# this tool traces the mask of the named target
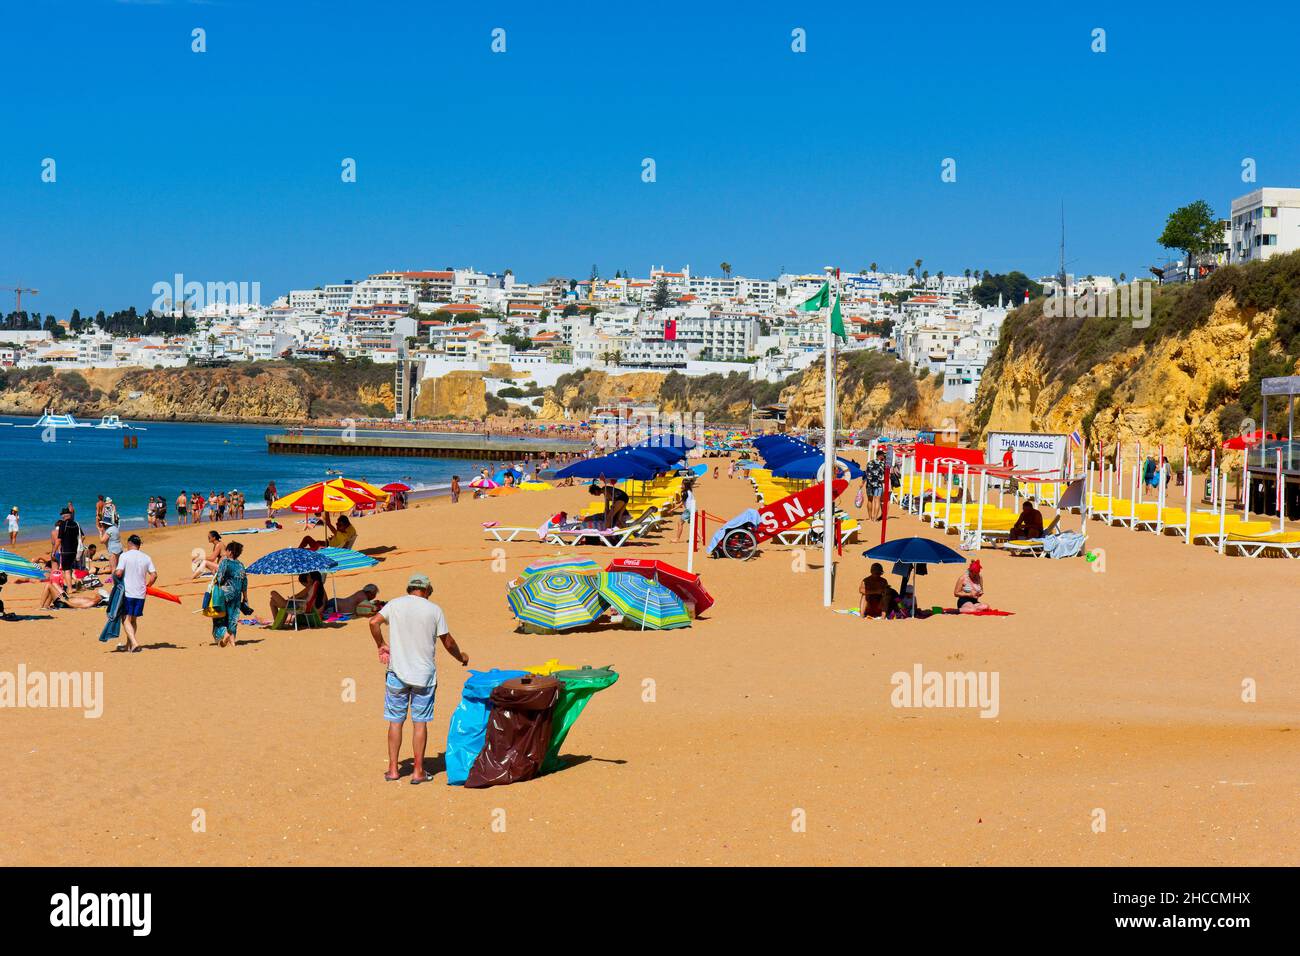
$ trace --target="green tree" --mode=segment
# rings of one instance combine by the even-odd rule
[[[729,262],[723,261],[720,265],[724,278],[729,278],[732,270],[732,266]]]
[[[665,278],[660,277],[656,282],[652,290],[650,303],[652,308],[658,310],[663,309],[668,307],[672,300],[672,293]]]
[[[1196,255],[1209,251],[1214,245],[1222,241],[1222,229],[1209,204],[1203,200],[1198,200],[1175,210],[1169,215],[1164,230],[1157,241],[1162,247],[1184,251],[1188,267]]]

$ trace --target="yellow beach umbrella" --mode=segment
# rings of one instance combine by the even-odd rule
[[[272,509],[286,509],[302,513],[343,513],[358,508],[366,509],[375,507],[376,497],[359,489],[353,489],[330,482],[318,482],[287,494],[271,503]]]

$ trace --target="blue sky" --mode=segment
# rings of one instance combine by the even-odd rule
[[[1300,186],[1300,137],[1289,48],[1273,39],[1296,35],[1296,5],[1255,5],[1247,28],[1227,27],[1228,8],[1192,3],[1138,12],[1121,3],[1006,4],[994,11],[971,4],[553,3],[334,2],[37,0],[7,6],[0,43],[7,69],[0,90],[0,284],[40,288],[30,308],[56,314],[150,304],[152,284],[180,272],[197,281],[261,281],[264,302],[283,292],[392,268],[510,268],[524,278],[647,270],[652,263],[716,274],[721,261],[756,277],[824,265],[904,269],[920,256],[928,270],[1056,271],[1060,201],[1065,201],[1070,271],[1136,274],[1165,256],[1154,241],[1172,207],[1202,197],[1224,216],[1231,198],[1256,187],[1241,182],[1241,159],[1257,160],[1259,185]],[[207,53],[191,53],[191,29],[206,29]],[[1105,28],[1107,52],[1091,53],[1091,30]],[[491,30],[505,29],[507,53],[491,53]],[[940,182],[941,161],[956,159],[957,182]],[[339,179],[344,156],[357,161],[356,183]],[[807,30],[807,53],[790,51],[794,28]],[[45,157],[57,162],[57,182],[40,182]],[[640,180],[644,157],[655,158],[657,182]]]

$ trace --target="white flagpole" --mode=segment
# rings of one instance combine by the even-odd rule
[[[960,534],[963,538],[967,529],[967,512],[966,508],[969,489],[969,464],[963,465],[963,475],[961,484],[962,492],[962,497],[960,517]]]
[[[834,335],[830,328],[833,306],[827,309],[825,332],[825,397],[824,420],[824,470],[823,545],[823,606],[829,608],[832,604],[833,499],[832,487],[835,475],[834,462],[834,444],[836,397],[834,358]],[[828,270],[826,286],[829,295],[834,293],[831,287],[831,276]]]
[[[1279,446],[1276,450],[1276,468],[1275,472],[1276,494],[1276,503],[1278,511],[1278,530],[1281,534],[1284,530],[1284,497],[1282,452]]]
[[[987,471],[981,471],[980,495],[980,501],[977,516],[976,550],[982,549],[982,537],[984,518],[984,501],[988,476]]]
[[[1221,477],[1220,498],[1220,515],[1218,545],[1218,552],[1220,555],[1224,554],[1226,533],[1226,498],[1228,475],[1227,471],[1223,470]]]
[[[1192,489],[1193,475],[1188,454],[1185,447],[1185,468],[1184,472],[1185,502],[1185,543],[1190,546],[1192,542],[1192,518],[1194,507],[1194,500],[1192,496]]]
[[[693,559],[695,548],[696,522],[696,508],[694,495],[693,491],[689,493],[688,509],[689,517],[688,531],[689,529],[687,563],[687,571],[693,574]]]
[[[953,467],[952,462],[950,459],[947,468],[946,502],[945,503],[945,530],[950,526],[951,520],[951,500],[953,472]]]
[[[1138,476],[1140,465],[1135,462],[1132,467],[1132,489],[1130,507],[1130,530],[1136,530],[1137,521],[1136,516],[1138,485],[1139,478]],[[1140,462],[1140,454],[1137,461]]]

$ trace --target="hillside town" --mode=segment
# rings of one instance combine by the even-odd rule
[[[507,400],[520,405],[565,374],[589,367],[616,374],[650,370],[696,375],[739,372],[756,381],[778,382],[816,362],[825,343],[825,315],[798,308],[827,282],[826,272],[784,273],[769,279],[736,275],[725,261],[713,275],[686,266],[652,266],[643,277],[620,270],[605,278],[594,264],[586,277],[525,281],[508,269],[499,273],[467,268],[395,270],[290,291],[263,305],[259,282],[200,283],[177,276],[154,285],[151,309],[67,320],[22,311],[21,293],[0,330],[0,367],[108,368],[121,367],[165,368],[285,359],[320,362],[336,355],[394,365],[399,419],[422,381],[452,372],[510,369],[501,382]],[[1111,295],[1128,277],[1074,276],[1064,272],[1032,280],[1018,272],[1004,277],[969,268],[958,274],[928,271],[919,257],[904,273],[870,268],[836,275],[847,338],[841,349],[880,351],[905,363],[919,375],[942,378],[944,401],[972,402],[1007,312],[1033,295],[1072,297]],[[1264,188],[1233,200],[1230,219],[1218,221],[1223,240],[1151,271],[1159,283],[1188,282],[1222,264],[1248,262],[1300,249],[1300,189]]]

